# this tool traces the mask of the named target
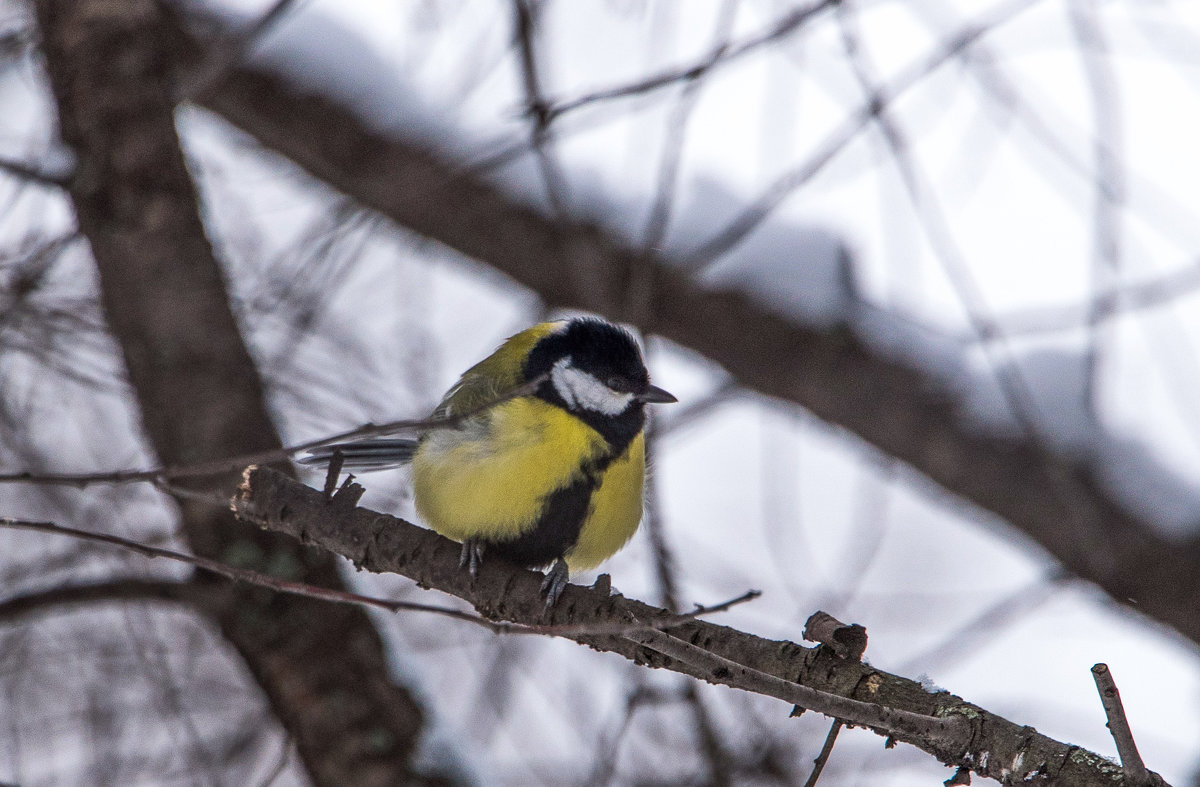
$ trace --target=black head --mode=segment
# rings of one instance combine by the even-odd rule
[[[540,340],[529,354],[524,364],[524,378],[529,381],[546,374],[546,380],[538,387],[538,396],[569,411],[595,428],[617,449],[622,450],[644,426],[644,403],[675,401],[674,397],[651,384],[639,347],[629,331],[595,318],[577,318]]]

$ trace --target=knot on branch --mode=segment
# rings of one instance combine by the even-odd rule
[[[806,640],[820,643],[828,647],[839,657],[855,661],[860,661],[867,645],[867,634],[865,628],[858,624],[845,624],[823,611],[817,611],[810,616],[806,623],[803,635]]]

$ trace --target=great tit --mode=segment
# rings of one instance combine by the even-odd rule
[[[429,429],[418,439],[373,439],[315,448],[302,462],[309,464],[327,463],[337,448],[347,468],[365,470],[391,468],[411,461],[416,508],[421,518],[437,532],[463,544],[462,563],[474,576],[485,551],[530,568],[552,567],[541,587],[550,607],[566,587],[569,572],[593,568],[622,548],[635,532],[642,517],[645,464],[645,404],[677,402],[674,396],[651,383],[637,343],[628,331],[594,317],[538,324],[507,339],[495,352],[466,371],[434,410],[434,419],[473,414],[452,426]],[[503,398],[523,385],[535,386],[528,395]]]

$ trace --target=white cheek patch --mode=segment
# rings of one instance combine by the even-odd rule
[[[624,412],[634,398],[633,393],[619,393],[612,390],[592,375],[571,366],[571,357],[565,357],[556,363],[551,372],[551,381],[558,393],[571,409],[585,409],[611,416]]]

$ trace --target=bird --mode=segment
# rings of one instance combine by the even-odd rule
[[[432,413],[432,427],[416,438],[378,438],[323,446],[310,451],[302,464],[327,464],[337,451],[347,469],[378,470],[411,462],[414,498],[419,517],[435,531],[462,544],[460,564],[475,577],[485,554],[495,554],[526,568],[549,569],[540,589],[549,608],[558,601],[572,573],[596,567],[621,549],[637,531],[643,512],[646,405],[677,402],[677,397],[652,384],[638,344],[630,331],[594,316],[539,323],[508,338],[489,356],[465,371]]]

